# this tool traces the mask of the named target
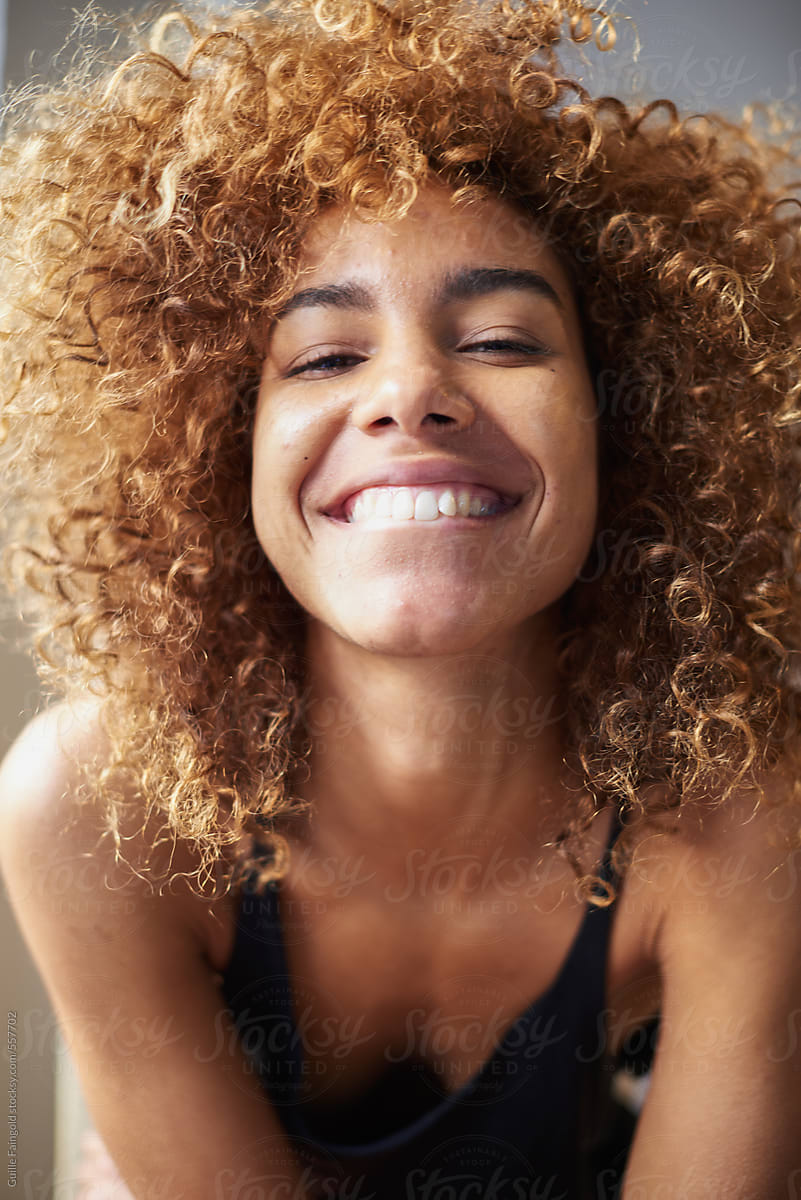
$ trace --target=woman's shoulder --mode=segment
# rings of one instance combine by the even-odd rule
[[[688,804],[673,818],[670,829],[644,836],[631,865],[645,895],[652,896],[660,909],[655,948],[661,992],[659,1037],[651,1083],[627,1170],[628,1186],[647,1190],[646,1181],[676,1179],[677,1194],[694,1194],[700,1179],[711,1183],[713,1194],[731,1194],[738,1179],[748,1177],[751,1194],[779,1195],[779,1177],[796,1165],[800,1111],[798,1015],[801,1010],[801,849],[798,844],[799,808],[786,773],[774,772],[762,778],[763,796],[745,789],[701,803]],[[731,1145],[735,1133],[739,1148],[736,1160],[724,1154],[709,1157],[709,1146]]]
[[[49,995],[65,1043],[76,1068],[87,1107],[112,1158],[137,1195],[208,1196],[215,1178],[220,1188],[234,1162],[255,1178],[260,1165],[257,1152],[269,1118],[260,1086],[234,1038],[227,1010],[181,891],[160,889],[116,863],[114,841],[103,834],[102,807],[76,795],[86,766],[103,765],[103,736],[90,713],[60,710],[36,718],[21,734],[0,769],[0,858],[19,923]]]
[[[26,724],[0,763],[0,826],[3,834],[0,851],[4,868],[19,853],[55,851],[58,846],[92,853],[92,842],[102,833],[98,805],[82,802],[81,794],[85,789],[86,772],[95,764],[101,768],[106,747],[98,705],[64,703],[42,710]]]
[[[801,807],[792,797],[787,775],[763,776],[764,797],[758,801],[754,792],[739,791],[726,798],[685,805],[630,830],[631,856],[624,873],[612,935],[607,975],[609,1031],[615,1053],[645,1021],[659,1014],[688,1045],[700,1045],[713,1027],[726,1031],[743,1020],[771,1023],[783,1028],[788,1018],[787,998],[801,1004],[798,965],[801,961]]]
[[[109,918],[147,897],[147,904],[157,904],[165,936],[186,935],[206,958],[220,919],[213,914],[226,900],[201,897],[189,884],[198,867],[190,846],[160,836],[154,820],[144,820],[144,808],[133,800],[125,806],[116,833],[108,824],[103,798],[91,785],[108,764],[110,745],[97,701],[61,703],[41,711],[24,727],[0,765],[0,867],[22,926],[34,919],[38,907],[51,916],[108,911]]]
[[[650,887],[658,889],[667,901],[705,900],[704,910],[737,893],[764,892],[764,885],[773,880],[778,888],[780,876],[788,884],[794,880],[801,849],[801,798],[793,795],[793,782],[786,771],[776,770],[759,776],[760,789],[736,789],[724,798],[714,797],[682,804],[677,810],[645,826],[636,840],[630,871]]]
[[[698,976],[697,963],[732,964],[737,960],[746,975],[749,962],[772,958],[762,977],[781,970],[782,945],[789,954],[794,946],[801,955],[801,810],[787,771],[775,770],[760,777],[761,792],[743,788],[725,797],[684,804],[674,815],[639,836],[629,869],[631,891],[657,915],[652,925],[654,956],[665,986]]]
[[[25,725],[0,764],[0,821],[4,833],[2,853],[5,860],[16,851],[40,851],[34,858],[79,854],[109,860],[118,857],[113,851],[106,814],[106,795],[95,785],[111,762],[111,744],[103,722],[101,703],[94,701],[65,701],[40,711]],[[119,832],[132,853],[141,842],[144,846],[145,829],[136,834],[132,826]],[[118,779],[116,784],[123,806],[132,810],[136,807]]]

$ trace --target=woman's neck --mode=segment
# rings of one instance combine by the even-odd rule
[[[437,658],[393,658],[372,653],[315,624],[309,627],[306,717],[312,744],[309,779],[301,791],[313,803],[313,841],[330,847],[358,845],[367,852],[392,855],[439,843],[448,824],[470,820],[516,828],[527,837],[537,829],[545,841],[563,828],[570,800],[562,758],[564,747],[564,709],[556,665],[555,637],[545,616],[528,627],[462,655]]]

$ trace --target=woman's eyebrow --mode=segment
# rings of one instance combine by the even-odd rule
[[[564,304],[553,286],[544,275],[534,270],[517,268],[489,267],[463,268],[448,275],[440,293],[440,300],[444,302],[463,300],[490,294],[500,290],[530,291],[550,301],[562,313],[564,309]]]
[[[278,321],[297,309],[321,306],[327,307],[357,309],[363,311],[372,311],[375,307],[375,299],[369,288],[354,282],[346,282],[339,284],[332,284],[304,289],[294,294],[276,315],[274,320]]]
[[[501,290],[529,291],[547,299],[561,312],[565,309],[562,301],[552,284],[540,273],[530,269],[495,267],[469,267],[447,274],[435,296],[440,304],[479,297]],[[377,300],[371,289],[359,283],[346,281],[342,283],[322,285],[301,290],[292,296],[274,318],[276,322],[294,311],[302,308],[321,307],[341,308],[369,312],[377,308]]]

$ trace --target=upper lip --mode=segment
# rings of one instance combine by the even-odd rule
[[[504,484],[489,471],[480,467],[449,459],[432,457],[424,459],[385,461],[344,484],[337,492],[332,501],[325,504],[322,510],[326,515],[335,516],[339,514],[350,497],[366,488],[386,486],[423,486],[429,484],[459,483],[469,485],[478,485],[495,491],[501,499],[511,504],[517,503],[523,491],[512,492],[508,491],[508,482]]]

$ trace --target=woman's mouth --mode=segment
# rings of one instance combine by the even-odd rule
[[[444,483],[412,486],[387,485],[364,488],[348,497],[338,512],[328,514],[336,519],[353,524],[377,520],[397,522],[426,522],[447,521],[455,518],[474,519],[501,515],[515,506],[520,498],[506,496],[481,485]]]

